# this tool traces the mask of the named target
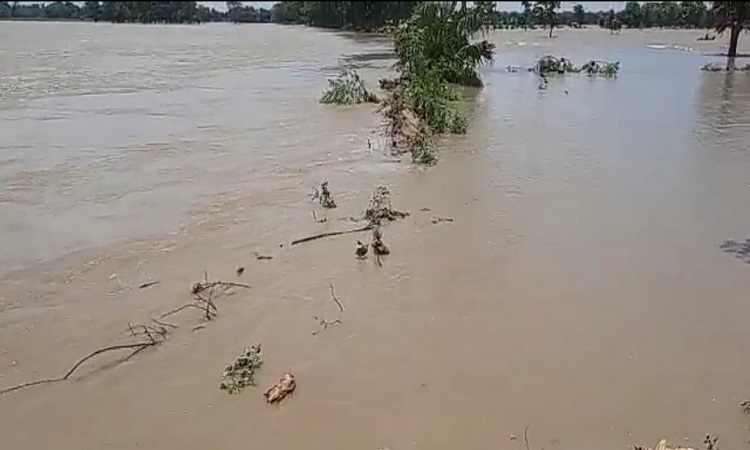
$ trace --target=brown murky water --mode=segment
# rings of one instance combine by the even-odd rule
[[[429,171],[391,162],[379,151],[374,107],[330,108],[316,103],[326,78],[343,65],[357,67],[370,82],[387,71],[387,42],[293,27],[208,25],[199,27],[0,23],[0,233],[3,237],[0,259],[0,387],[64,373],[75,360],[95,349],[128,340],[120,331],[189,300],[189,287],[208,270],[211,277],[234,280],[239,265],[252,289],[217,298],[219,317],[197,332],[201,314],[190,310],[169,319],[178,326],[167,343],[119,364],[105,357],[81,368],[72,381],[19,391],[0,398],[0,449],[161,448],[524,449],[523,429],[529,425],[530,448],[615,448],[654,443],[661,437],[697,447],[705,432],[718,435],[725,448],[741,448],[750,437],[739,403],[750,395],[748,373],[750,265],[719,248],[724,241],[750,238],[750,121],[750,75],[701,73],[699,69],[725,42],[696,43],[697,32],[626,32],[616,37],[600,30],[562,31],[551,41],[541,32],[498,32],[499,62],[485,71],[486,87],[466,103],[473,120],[469,136],[446,139],[440,164]],[[392,187],[395,206],[413,215],[384,229],[393,253],[381,266],[353,259],[355,235],[288,247],[289,240],[324,230],[351,227],[345,216],[360,214],[377,183]],[[506,73],[505,65],[528,65],[545,52],[563,52],[574,59],[618,58],[624,67],[617,81],[571,76],[552,80],[545,91],[529,73]],[[262,342],[266,361],[258,386],[231,397],[218,389],[221,370],[246,346]],[[323,213],[328,223],[313,222],[309,187],[328,178],[340,208]],[[297,375],[298,391],[278,407],[265,406],[261,392],[287,370]],[[314,336],[316,315],[334,319],[337,310],[328,293],[330,282],[344,305],[343,323]],[[253,251],[274,255],[272,261],[255,261]],[[453,223],[431,224],[433,216],[453,217]],[[137,286],[151,280],[161,281],[146,290]]]

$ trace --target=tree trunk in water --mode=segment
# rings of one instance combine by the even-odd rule
[[[737,55],[738,40],[743,27],[739,24],[733,24],[731,29],[730,42],[729,48],[727,56],[731,58],[736,57]]]
[[[549,39],[550,38],[552,38],[553,32],[554,24],[550,23]]]

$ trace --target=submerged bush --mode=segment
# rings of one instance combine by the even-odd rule
[[[541,74],[552,74],[579,73],[583,72],[589,75],[600,75],[606,77],[614,77],[618,74],[620,66],[619,62],[612,62],[596,60],[591,60],[580,67],[575,66],[570,60],[563,57],[559,58],[551,55],[546,55],[538,60],[536,64],[528,70]],[[512,71],[512,67],[508,70]]]
[[[394,33],[394,46],[398,61],[396,66],[400,76],[394,80],[381,80],[381,87],[389,92],[381,109],[388,121],[387,132],[391,138],[391,148],[394,153],[411,152],[413,162],[424,164],[434,164],[438,159],[433,137],[444,133],[465,134],[468,127],[468,120],[458,109],[459,97],[453,85],[480,87],[482,83],[478,71],[481,65],[492,61],[495,45],[487,41],[473,42],[473,37],[483,29],[486,13],[483,8],[459,9],[457,2],[425,2],[417,7],[409,20],[399,26]]]
[[[368,102],[377,103],[379,98],[366,89],[364,82],[356,72],[352,70],[343,70],[339,76],[328,80],[329,85],[319,102],[326,104],[333,104],[350,105]]]

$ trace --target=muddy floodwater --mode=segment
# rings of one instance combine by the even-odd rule
[[[37,386],[0,396],[0,449],[151,449],[525,449],[524,430],[528,425],[529,449],[612,449],[655,444],[662,436],[677,444],[699,447],[706,432],[719,437],[722,448],[739,449],[750,439],[750,420],[738,405],[750,396],[750,243],[750,74],[703,73],[698,69],[726,47],[726,38],[697,43],[702,31],[644,31],[560,30],[549,40],[544,31],[493,33],[499,51],[495,65],[484,69],[485,89],[464,92],[471,125],[467,136],[442,140],[441,163],[427,170],[385,156],[374,106],[330,107],[317,103],[327,79],[343,67],[356,68],[373,88],[390,66],[389,40],[275,25],[146,26],[72,23],[0,23],[0,387],[64,374],[78,359],[99,348],[131,341],[126,328],[190,301],[190,287],[205,277],[251,284],[217,296],[218,317],[201,327],[201,311],[187,310],[168,318],[175,328],[166,342],[124,361],[115,353],[89,361],[66,382]],[[391,253],[379,268],[373,259],[355,260],[356,234],[290,246],[288,242],[311,234],[355,227],[348,218],[362,213],[375,186],[389,186],[395,207],[412,214],[383,228]],[[527,66],[546,53],[566,55],[579,64],[590,58],[620,60],[623,68],[615,81],[574,75],[551,79],[545,90],[531,73],[506,71],[506,66]],[[233,396],[219,389],[222,369],[247,347],[260,343],[265,363],[257,376],[258,385]],[[279,405],[266,405],[262,393],[288,371],[296,376],[297,390]],[[312,186],[327,178],[339,208],[323,211],[307,198]],[[340,316],[328,284],[344,307],[340,323],[322,331],[314,316],[331,321]],[[454,219],[433,225],[435,216]],[[257,261],[254,251],[274,259]],[[740,37],[746,53],[750,38]]]

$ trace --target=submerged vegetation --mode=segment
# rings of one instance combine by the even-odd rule
[[[338,77],[328,80],[329,85],[319,102],[326,104],[337,104],[350,105],[368,102],[377,103],[379,98],[366,89],[364,82],[357,73],[351,70],[344,70]]]
[[[458,109],[459,96],[455,86],[479,87],[483,84],[478,71],[481,65],[492,62],[495,45],[485,40],[477,41],[473,38],[484,29],[486,10],[478,7],[468,8],[455,2],[419,2],[410,17],[396,28],[393,34],[398,76],[394,79],[381,80],[381,87],[387,92],[378,109],[386,119],[385,134],[392,154],[410,153],[414,162],[429,165],[435,164],[438,158],[433,138],[443,134],[465,134],[468,127],[468,119]],[[360,77],[355,72],[345,72],[341,77],[329,81],[329,87],[321,99],[322,103],[350,104],[376,100],[366,89]]]
[[[563,57],[559,58],[549,55],[539,59],[535,66],[528,69],[541,75],[552,74],[579,73],[584,73],[588,75],[599,75],[605,77],[616,77],[619,71],[620,66],[619,62],[612,62],[596,60],[591,60],[579,67],[574,65],[570,60]]]
[[[391,89],[383,110],[388,123],[386,130],[390,138],[392,153],[410,152],[414,161],[431,165],[438,160],[433,141],[434,136],[446,133],[464,134],[467,130],[468,120],[457,108],[458,95],[454,85],[481,87],[482,83],[478,70],[480,66],[493,61],[494,45],[487,41],[475,41],[474,37],[482,31],[486,17],[484,9],[459,7],[457,2],[432,2],[419,5],[410,19],[399,26],[394,35],[394,46],[398,61],[396,65],[399,75],[396,79],[381,83]]]

